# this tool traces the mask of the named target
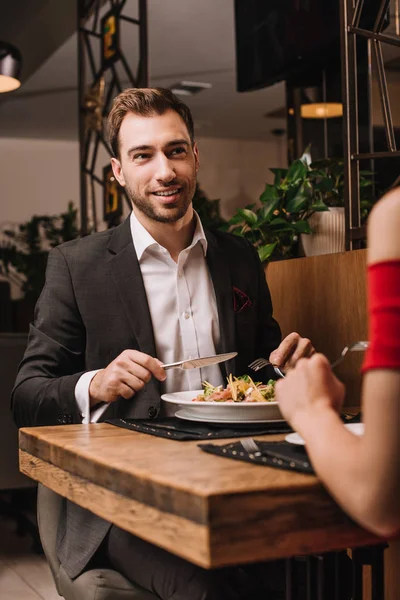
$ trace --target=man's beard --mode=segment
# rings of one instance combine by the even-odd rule
[[[192,201],[196,187],[196,180],[194,179],[187,193],[179,204],[163,205],[164,212],[161,212],[160,207],[155,206],[145,197],[137,194],[126,184],[125,189],[132,204],[146,216],[150,219],[162,223],[173,223],[184,217]]]

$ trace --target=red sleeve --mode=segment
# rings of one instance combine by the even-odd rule
[[[368,370],[384,368],[389,369],[400,369],[400,260],[390,260],[369,265],[367,273],[368,283],[369,327],[369,345],[362,368],[363,373]]]

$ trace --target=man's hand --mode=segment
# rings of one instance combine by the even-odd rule
[[[160,361],[144,353],[134,350],[125,350],[104,369],[100,370],[92,379],[89,388],[90,408],[101,402],[106,402],[110,403],[115,401],[120,397],[127,399],[131,398],[136,392],[140,391],[151,378],[152,375],[162,382],[166,379],[166,373],[162,366]]]
[[[343,402],[345,391],[344,385],[338,380],[332,372],[329,362],[323,354],[314,354],[311,358],[299,360],[296,367],[289,371],[286,377],[277,381],[275,385],[275,397],[279,404],[279,408],[287,421],[297,430],[302,430],[301,423],[313,412],[320,407],[333,409],[335,412],[339,412]]]
[[[269,359],[271,363],[285,370],[293,368],[300,358],[307,358],[311,356],[316,352],[310,340],[306,338],[302,338],[298,333],[293,332],[288,335],[281,343],[278,348],[271,353]]]

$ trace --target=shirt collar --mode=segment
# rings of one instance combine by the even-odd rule
[[[152,246],[156,246],[161,248],[160,244],[156,241],[139,221],[133,210],[132,211],[130,217],[130,223],[132,238],[139,263],[142,258],[144,252]],[[202,246],[204,254],[206,256],[208,242],[207,241],[201,221],[196,211],[193,212],[196,220],[196,224],[192,242],[188,248],[189,249],[193,248],[199,241]]]

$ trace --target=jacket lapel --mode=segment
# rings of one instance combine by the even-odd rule
[[[141,351],[152,356],[156,355],[154,336],[143,280],[132,240],[129,216],[120,226],[115,229],[110,239],[108,246],[109,251],[114,255],[110,263],[110,274],[117,288],[121,302]]]
[[[236,351],[235,323],[235,318],[233,306],[233,297],[232,284],[229,267],[229,262],[227,257],[219,245],[214,235],[210,231],[205,231],[208,244],[206,259],[213,283],[216,296],[217,305],[221,337],[220,344],[220,349],[221,353]],[[235,373],[235,358],[220,364],[221,372],[224,377],[231,373]]]

